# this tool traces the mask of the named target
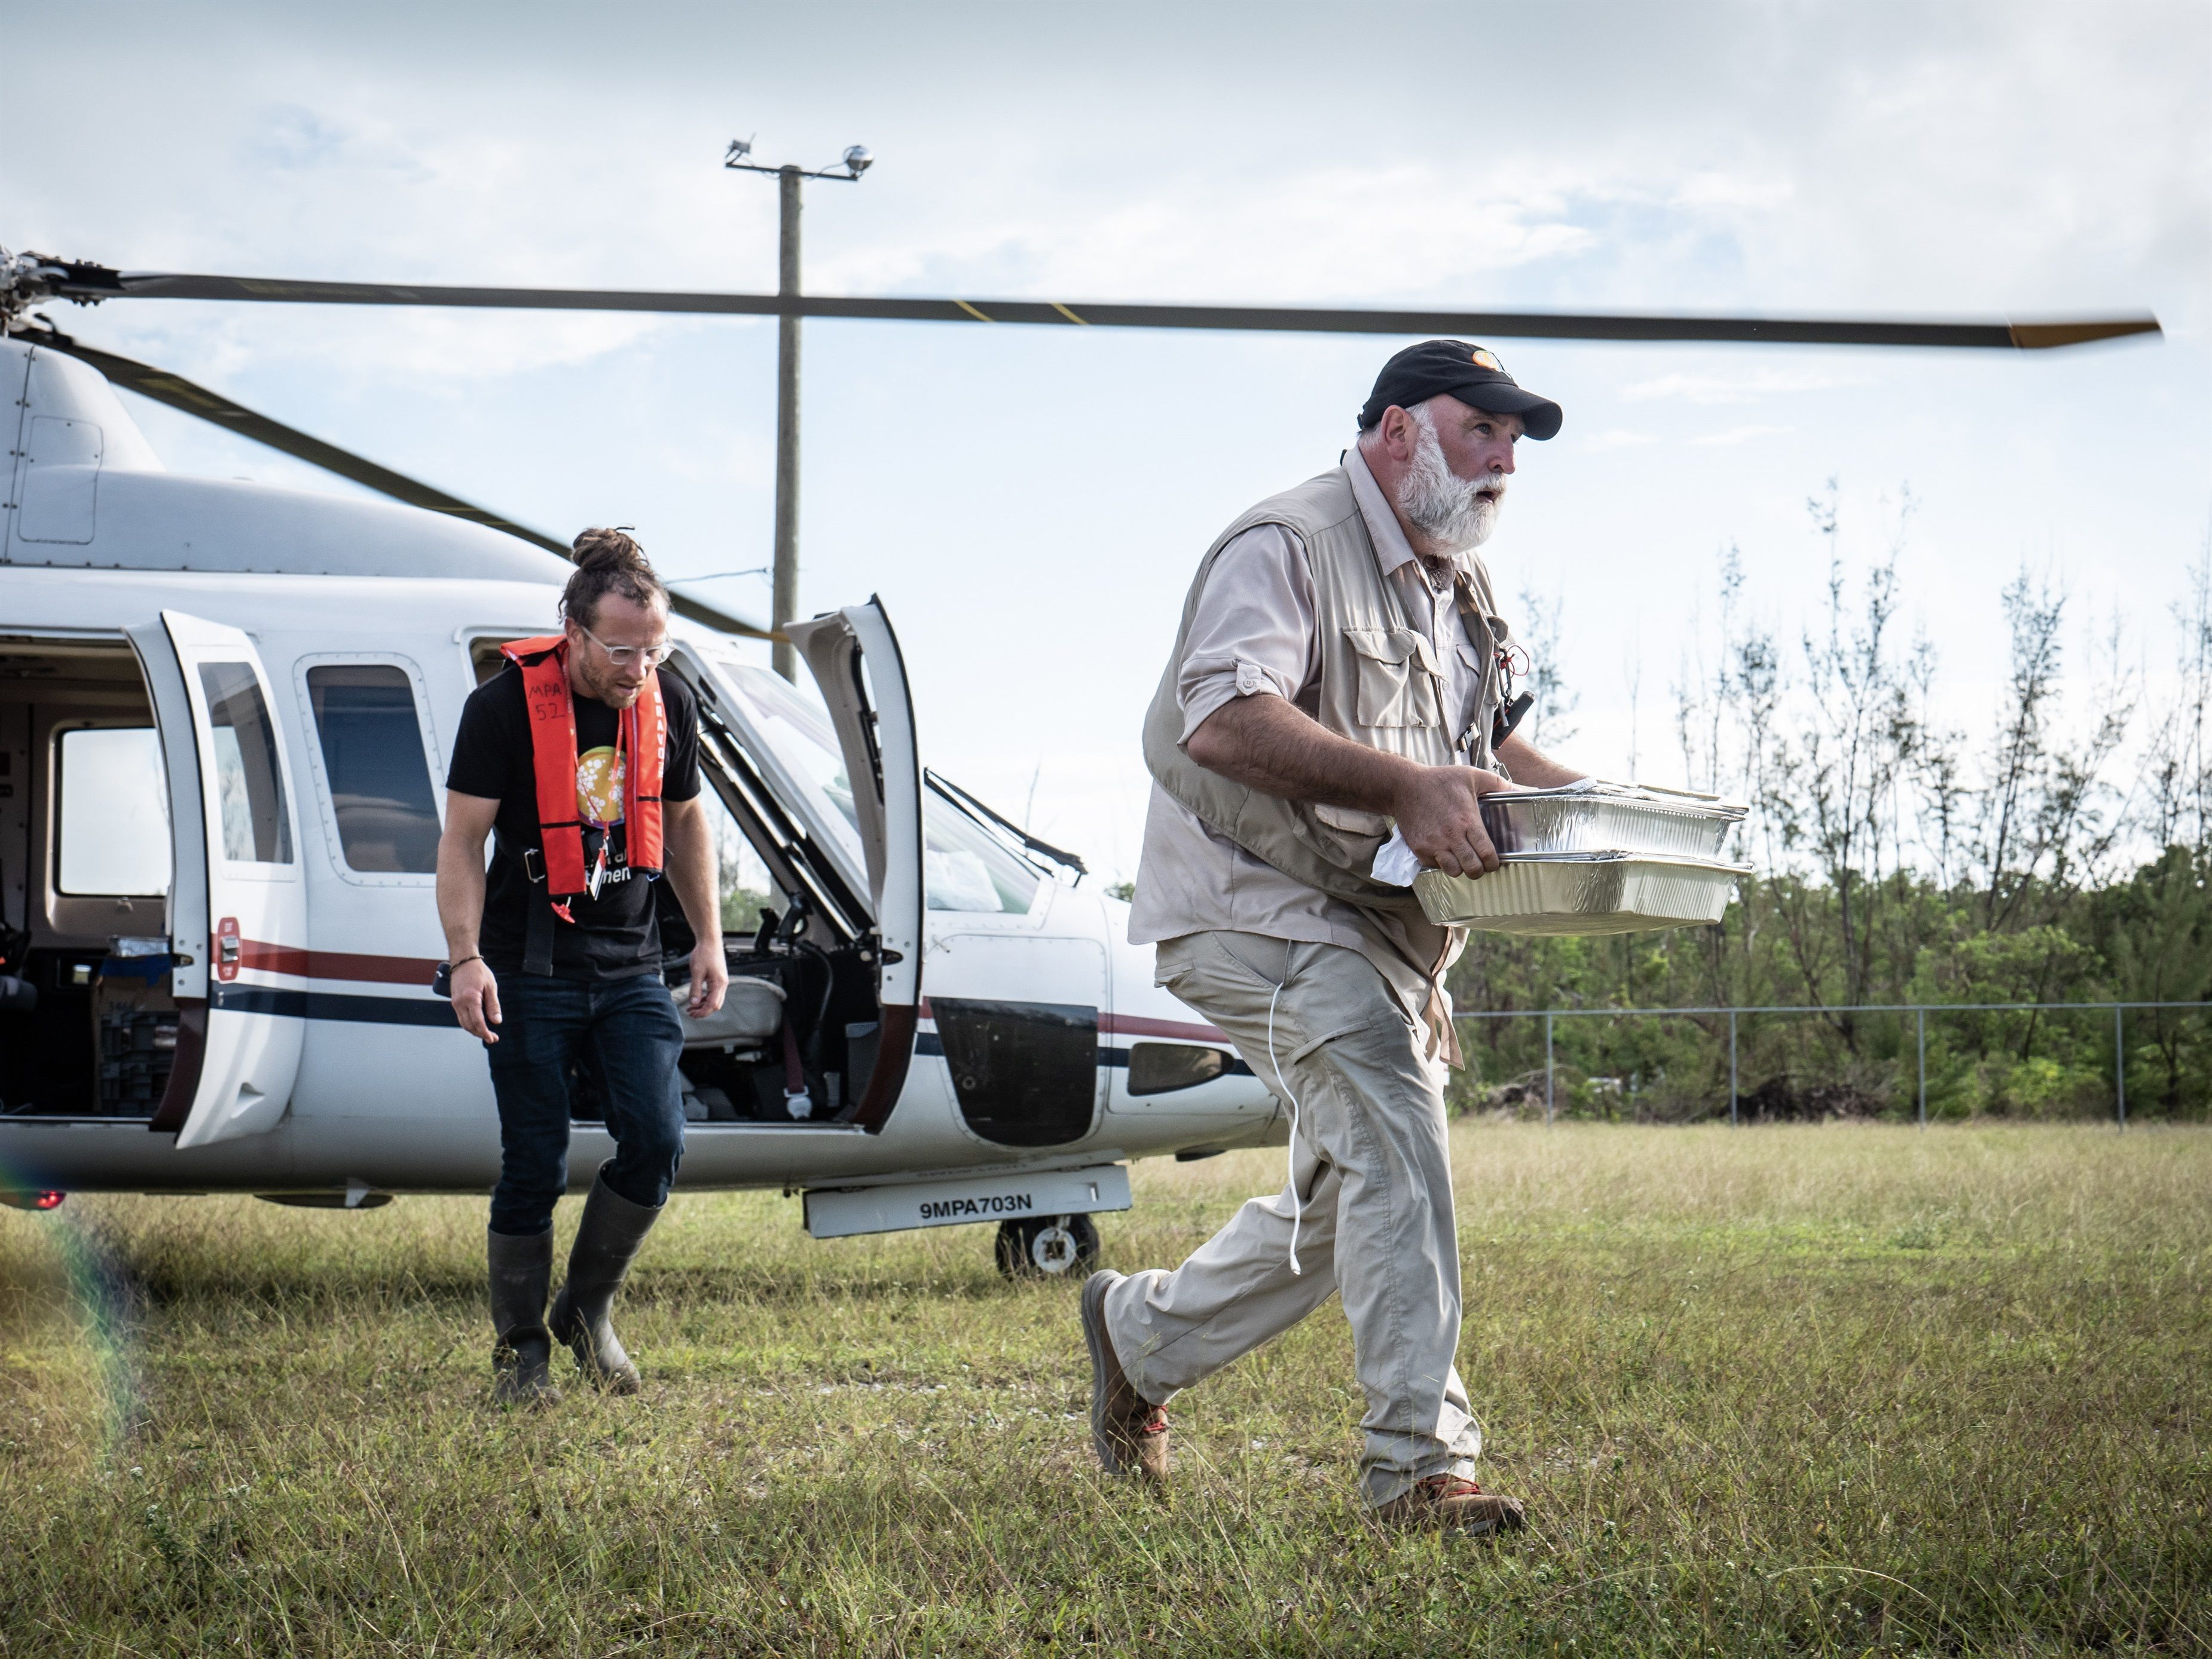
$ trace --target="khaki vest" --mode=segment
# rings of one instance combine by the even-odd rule
[[[1382,915],[1425,921],[1410,890],[1375,883],[1368,871],[1391,825],[1382,814],[1285,799],[1243,785],[1194,763],[1179,743],[1184,722],[1177,687],[1193,617],[1214,562],[1233,538],[1261,524],[1281,525],[1303,544],[1315,586],[1321,668],[1316,718],[1324,727],[1348,739],[1427,765],[1452,764],[1462,743],[1475,765],[1495,766],[1489,735],[1499,699],[1496,649],[1504,630],[1494,617],[1486,573],[1475,560],[1470,584],[1480,617],[1461,614],[1482,663],[1481,689],[1471,731],[1454,732],[1446,702],[1448,679],[1429,640],[1425,618],[1409,616],[1395,586],[1383,576],[1346,471],[1340,466],[1255,506],[1230,526],[1206,552],[1189,592],[1174,648],[1145,723],[1144,757],[1155,780],[1206,825],[1278,870],[1328,895]]]

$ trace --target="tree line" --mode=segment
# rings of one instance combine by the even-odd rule
[[[1994,709],[1965,730],[1945,711],[1933,643],[1905,628],[1898,583],[1915,506],[1908,491],[1886,501],[1879,552],[1856,567],[1844,555],[1840,494],[1833,481],[1807,505],[1828,570],[1823,601],[1788,637],[1756,619],[1735,547],[1719,561],[1717,639],[1686,654],[1670,684],[1671,741],[1681,778],[1751,806],[1729,856],[1754,866],[1720,925],[1584,939],[1476,934],[1450,980],[1462,1010],[1781,1006],[1803,1013],[1738,1017],[1738,1109],[1753,1117],[1914,1115],[1923,1061],[1914,1015],[1854,1012],[1860,1005],[2130,1001],[2203,1003],[2212,999],[2212,763],[2205,741],[2212,688],[2212,540],[2185,576],[2171,662],[2134,666],[2118,622],[2093,634],[2084,672],[2068,672],[2074,610],[2062,585],[2024,568],[1997,597],[2008,667]],[[2116,1103],[2115,1032],[2111,1012],[1961,1012],[1926,1016],[1926,1098],[1929,1117],[2109,1115]],[[1729,1114],[1727,1016],[1558,1021],[1554,1100],[1561,1111],[1665,1120]],[[2212,1107],[2212,1008],[2130,1011],[2120,1039],[2129,1114],[2203,1120]],[[1470,1066],[1454,1088],[1461,1106],[1541,1110],[1542,1021],[1468,1020],[1461,1030]],[[1556,670],[1559,607],[1523,595],[1522,635],[1532,650],[1538,743],[1565,750],[1577,699]]]

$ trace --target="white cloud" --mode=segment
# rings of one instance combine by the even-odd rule
[[[1682,208],[1708,211],[1780,209],[1796,193],[1790,179],[1770,173],[1709,171],[1699,172],[1680,180],[1671,193],[1671,202]]]
[[[1579,219],[1583,197],[1601,183],[1588,179],[1565,189],[1521,179],[1503,186],[1435,163],[1398,162],[1380,167],[1299,167],[1236,184],[1200,173],[1139,191],[1023,191],[988,222],[960,216],[896,245],[847,246],[823,261],[813,278],[824,291],[860,293],[929,289],[984,294],[976,281],[998,282],[1007,296],[1218,301],[1285,304],[1322,300],[1386,303],[1457,285],[1450,302],[1480,304],[1467,279],[1585,255],[1599,245],[1596,233]]]
[[[1708,405],[1756,403],[1769,396],[1868,384],[1872,377],[1863,374],[1800,368],[1790,369],[1763,368],[1731,374],[1669,374],[1632,383],[1622,388],[1618,395],[1624,403],[1668,399]]]
[[[252,405],[252,384],[256,379],[321,377],[326,390],[354,397],[371,389],[400,389],[426,399],[468,398],[489,382],[581,366],[639,349],[655,337],[700,326],[691,319],[587,313],[440,310],[376,307],[349,316],[326,307],[269,305],[228,307],[217,316],[182,319],[161,307],[117,311],[89,324],[58,313],[56,322],[89,340],[177,372]]]
[[[1783,425],[1755,423],[1742,425],[1690,438],[1687,441],[1696,447],[1726,447],[1740,446],[1768,436],[1790,432],[1793,428]]]

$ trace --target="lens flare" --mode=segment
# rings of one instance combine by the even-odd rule
[[[60,1270],[64,1315],[75,1328],[76,1344],[88,1364],[93,1408],[98,1418],[98,1449],[103,1459],[112,1455],[143,1413],[144,1392],[137,1359],[138,1299],[131,1275],[97,1211],[82,1206],[62,1208],[65,1194],[33,1174],[0,1164],[0,1190],[9,1208],[36,1212],[21,1226],[28,1247],[7,1251],[21,1268],[45,1256]],[[33,1285],[17,1283],[9,1299],[27,1325],[43,1297]]]

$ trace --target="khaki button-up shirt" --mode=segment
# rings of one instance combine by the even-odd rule
[[[1408,1000],[1417,1018],[1440,957],[1457,951],[1453,930],[1382,923],[1376,915],[1304,884],[1218,835],[1155,782],[1151,793],[1130,924],[1132,944],[1154,943],[1200,931],[1232,929],[1289,940],[1339,945],[1368,956]],[[1317,712],[1321,658],[1314,586],[1304,547],[1294,532],[1265,524],[1245,532],[1223,548],[1198,599],[1177,679],[1184,741],[1218,708],[1238,696],[1279,695],[1310,715]],[[1343,461],[1381,569],[1401,592],[1409,617],[1427,617],[1429,639],[1447,671],[1447,692],[1458,713],[1455,730],[1465,731],[1474,720],[1486,665],[1459,620],[1453,582],[1432,577],[1413,550],[1356,446]],[[1488,593],[1487,574],[1471,551],[1459,559]]]

